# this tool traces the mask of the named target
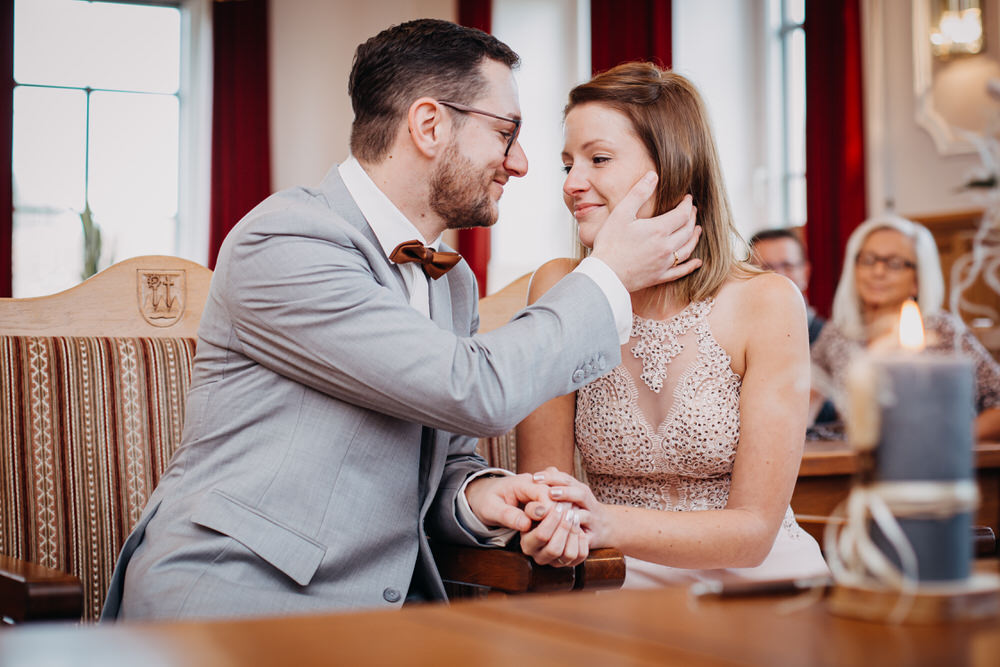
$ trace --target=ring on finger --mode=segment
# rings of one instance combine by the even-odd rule
[[[672,255],[673,253],[674,260],[671,266],[672,267],[674,267],[678,265],[681,261],[676,251],[673,251]]]

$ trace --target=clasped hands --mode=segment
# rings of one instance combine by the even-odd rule
[[[470,508],[486,526],[505,527],[519,531],[521,550],[540,564],[565,567],[576,566],[585,560],[595,542],[595,529],[599,523],[600,507],[589,488],[570,475],[551,467],[542,472],[502,477],[485,477],[474,480],[467,486],[466,493]]]

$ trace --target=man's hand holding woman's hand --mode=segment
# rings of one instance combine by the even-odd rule
[[[564,503],[571,507],[587,541],[589,547],[596,547],[612,546],[613,542],[609,535],[608,519],[603,505],[597,500],[588,486],[569,474],[562,472],[553,466],[532,475],[533,481],[548,487],[549,502]],[[526,514],[531,515],[540,511],[530,502],[525,508]]]
[[[541,502],[530,503],[526,508],[528,514],[539,518],[537,524],[530,530],[521,532],[521,547],[523,552],[529,555],[540,564],[566,567],[575,566],[583,562],[589,553],[589,538],[582,528],[580,508],[568,502],[554,502],[550,499],[551,489],[544,485],[539,485],[544,491],[548,508]]]
[[[555,490],[550,484],[535,480],[530,474],[499,477],[482,477],[472,481],[466,489],[466,497],[473,512],[486,526],[500,526],[517,530],[521,533],[521,549],[541,565],[574,566],[582,562],[589,553],[589,540],[582,527],[580,508],[572,503],[556,500],[552,495]],[[563,475],[553,468],[552,480],[557,479],[555,473]]]

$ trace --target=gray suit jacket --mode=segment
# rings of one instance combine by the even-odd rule
[[[389,262],[334,168],[317,189],[294,188],[268,197],[235,227],[222,246],[201,325],[182,442],[120,555],[102,617],[149,618],[236,616],[401,605],[410,587],[431,599],[446,597],[428,545],[428,537],[473,545],[480,543],[455,517],[455,495],[466,478],[486,464],[474,451],[477,436],[504,433],[545,400],[571,392],[620,363],[620,352],[611,309],[591,278],[574,273],[502,329],[478,336],[476,280],[464,262],[442,278],[430,283],[431,320],[410,307],[398,267]]]

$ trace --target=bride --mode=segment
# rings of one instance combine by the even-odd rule
[[[614,546],[628,557],[626,588],[717,578],[783,578],[824,574],[828,571],[816,542],[796,524],[789,505],[801,458],[808,412],[810,366],[804,301],[796,286],[781,275],[759,272],[743,261],[747,249],[733,222],[704,105],[690,81],[646,63],[626,63],[601,74],[571,91],[565,115],[564,200],[578,222],[580,242],[589,247],[608,215],[633,184],[651,169],[659,175],[657,190],[637,217],[650,217],[674,207],[690,193],[702,233],[692,241],[692,256],[702,259],[702,267],[684,278],[631,294],[634,319],[631,338],[622,349],[623,364],[574,394],[554,399],[529,416],[517,429],[517,468],[551,485],[551,497],[574,504],[589,547]],[[541,266],[532,278],[528,300],[535,301],[576,265],[574,260],[559,259]],[[575,448],[581,453],[590,488],[562,471],[573,470]]]

